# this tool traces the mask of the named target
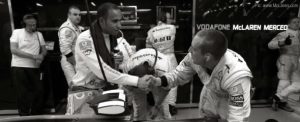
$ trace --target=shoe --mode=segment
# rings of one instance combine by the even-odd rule
[[[276,111],[278,110],[278,102],[277,101],[273,99],[272,108],[275,112]]]
[[[294,112],[294,109],[290,107],[287,103],[288,102],[279,102],[278,105],[279,108],[288,112]]]
[[[281,102],[280,98],[276,95],[273,95],[272,101],[273,99],[272,108],[275,112],[276,111],[278,110],[278,106],[279,102]]]
[[[169,109],[170,113],[172,116],[177,114],[177,108],[175,106],[171,105],[169,105]]]

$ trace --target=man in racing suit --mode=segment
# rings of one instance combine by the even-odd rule
[[[81,32],[82,29],[84,28],[78,25],[79,24],[81,19],[80,14],[80,10],[78,7],[74,6],[70,6],[68,12],[68,17],[67,21],[62,24],[59,29],[58,33],[60,48],[61,54],[62,52],[61,66],[66,78],[68,84],[70,85],[72,78],[75,74],[75,64],[74,49],[76,41],[78,36]]]
[[[97,95],[97,90],[103,88],[107,83],[107,82],[116,84],[134,86],[144,89],[149,87],[149,80],[150,76],[146,75],[139,78],[139,77],[121,73],[117,70],[113,68],[114,66],[113,59],[111,54],[113,50],[117,45],[117,37],[121,25],[120,23],[122,16],[121,12],[117,5],[110,3],[103,3],[97,10],[97,20],[92,23],[90,29],[81,33],[78,38],[75,45],[76,71],[76,73],[72,80],[71,86],[68,97],[67,115],[78,114],[92,114],[93,110],[87,104],[88,101],[94,98],[95,95]],[[96,52],[96,49],[100,49],[101,50]],[[121,49],[128,49],[126,48],[122,48],[118,47]],[[122,42],[120,39],[119,43]]]
[[[170,72],[159,78],[153,78],[152,81],[155,86],[160,86],[170,88],[187,83],[196,73],[204,85],[204,86],[201,92],[200,99],[199,107],[200,111],[200,117],[204,117],[215,118],[230,121],[249,121],[250,111],[251,111],[250,102],[250,93],[251,83],[250,79],[252,76],[251,72],[243,58],[238,54],[231,50],[227,49],[227,40],[225,36],[222,32],[215,30],[200,30],[193,39],[190,51],[187,55],[174,70]]]
[[[171,64],[171,70],[175,69],[178,64],[174,52],[174,44],[176,32],[176,28],[175,26],[170,24],[169,22],[167,25],[166,21],[167,22],[168,13],[166,13],[159,18],[158,25],[148,31],[148,36],[146,42],[146,47],[153,47],[159,51],[167,56],[168,60],[170,60]],[[167,99],[168,99],[171,111],[170,109],[170,111],[172,115],[177,113],[175,106],[176,105],[177,93],[177,87],[175,87],[170,90],[169,94]]]
[[[295,111],[287,104],[286,100],[289,94],[297,92],[300,90],[300,65],[299,61],[300,51],[299,28],[299,24],[300,22],[299,18],[293,18],[289,21],[288,25],[288,29],[286,31],[279,33],[275,38],[274,37],[270,43],[269,41],[268,47],[271,49],[279,49],[280,51],[280,56],[277,62],[278,73],[277,75],[279,79],[279,83],[277,88],[277,92],[274,96],[273,103],[273,107],[276,111],[278,107],[282,109],[291,112]]]
[[[136,121],[140,121],[152,119],[170,119],[171,117],[169,110],[168,99],[165,99],[169,92],[169,90],[166,90],[159,87],[154,87],[149,90],[153,93],[153,94],[155,105],[151,107],[148,105],[147,100],[147,92],[137,88],[126,86],[125,85],[125,89],[130,93],[128,94],[133,96],[133,110],[134,108],[133,116],[133,120]],[[155,49],[149,48],[144,49],[140,50],[134,54],[127,60],[124,63],[123,71],[129,74],[136,75],[143,75],[148,74],[146,70],[152,67],[154,70],[155,76],[161,76],[172,69],[171,67],[167,56],[157,51],[157,55]],[[156,59],[156,64],[155,62]]]

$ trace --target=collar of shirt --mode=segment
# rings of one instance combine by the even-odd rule
[[[72,23],[70,19],[67,19],[67,22],[70,23],[75,30],[75,31],[79,31],[80,32],[81,31],[78,25],[77,26]]]
[[[107,48],[109,52],[111,52],[110,39],[109,34],[103,33],[103,35],[105,42]]]

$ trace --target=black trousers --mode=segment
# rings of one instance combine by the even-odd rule
[[[44,94],[43,83],[40,79],[40,70],[37,68],[32,68],[16,67],[12,67],[11,72],[12,70],[12,77],[17,95],[17,105],[18,111],[20,116],[29,115],[37,115],[42,114],[43,107],[44,101],[43,96]]]

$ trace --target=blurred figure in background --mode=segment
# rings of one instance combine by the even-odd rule
[[[33,115],[37,115],[42,114],[43,106],[43,83],[41,80],[40,72],[39,68],[47,52],[44,39],[40,32],[36,31],[37,27],[37,21],[33,14],[26,14],[23,18],[23,22],[26,26],[23,28],[14,30],[10,39],[12,58],[11,63],[12,79],[15,84],[16,88],[17,96],[17,105],[18,111],[21,116]]]
[[[62,54],[61,65],[63,71],[65,75],[68,85],[70,85],[72,78],[75,74],[76,73],[75,68],[75,59],[74,54],[75,49],[74,49],[77,38],[83,29],[83,27],[79,26],[79,24],[81,20],[80,11],[79,7],[75,6],[70,6],[68,10],[68,17],[67,21],[62,24],[59,29],[58,34],[60,46],[60,50]]]
[[[299,30],[300,24],[299,26],[300,21],[299,18],[294,18],[290,19],[288,22],[288,28],[286,31],[279,33],[275,38],[274,37],[270,43],[269,41],[268,47],[271,49],[279,49],[280,51],[280,56],[277,62],[278,73],[277,75],[279,79],[279,83],[277,88],[277,92],[273,97],[273,104],[272,106],[274,110],[277,110],[277,108],[280,108],[287,111],[292,112],[295,110],[287,104],[287,99],[289,94],[297,92],[300,90],[300,64],[299,60],[300,53]]]
[[[148,31],[148,36],[146,40],[146,47],[153,47],[159,51],[160,52],[166,55],[168,59],[171,63],[171,70],[175,69],[178,64],[174,52],[174,44],[176,32],[176,27],[173,25],[170,24],[173,23],[170,13],[164,13],[164,11],[158,19],[157,26],[156,26],[152,28]],[[171,89],[168,96],[169,106],[170,111],[172,115],[176,114],[177,113],[177,109],[175,108],[177,97],[177,87]]]

